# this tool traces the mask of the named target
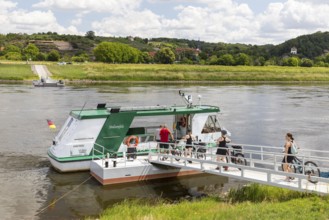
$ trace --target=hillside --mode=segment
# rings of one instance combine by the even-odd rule
[[[69,35],[61,35],[53,32],[30,34],[32,35],[11,33],[6,35],[0,35],[0,59],[19,60],[27,59],[24,55],[24,48],[30,44],[35,44],[39,50],[41,54],[37,60],[45,60],[50,52],[54,50],[58,51],[60,58],[64,61],[69,61],[74,56],[79,56],[82,54],[88,58],[80,60],[95,60],[93,50],[100,42],[109,42],[122,43],[138,49],[139,51],[147,53],[152,57],[138,62],[158,62],[153,59],[156,53],[162,48],[170,48],[175,54],[175,61],[180,63],[191,64],[232,65],[250,65],[259,66],[266,65],[303,66],[303,60],[308,59],[304,66],[311,66],[314,64],[317,66],[329,66],[329,56],[325,57],[329,51],[329,32],[318,32],[313,34],[300,36],[277,45],[254,45],[223,43],[211,43],[202,41],[171,38],[151,38],[151,39],[135,37],[111,37],[95,36],[94,32],[88,31],[85,36]],[[19,48],[9,52],[16,52],[21,53],[21,57],[17,54],[9,54],[12,56],[6,56],[6,48],[13,46]],[[291,50],[295,46],[297,50],[297,54],[291,54]],[[287,59],[294,57],[298,60]]]

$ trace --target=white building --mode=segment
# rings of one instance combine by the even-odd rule
[[[296,47],[292,47],[291,50],[291,52],[289,53],[293,54],[297,54],[297,48]]]

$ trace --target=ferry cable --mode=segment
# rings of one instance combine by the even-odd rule
[[[36,216],[40,214],[50,207],[51,206],[55,205],[56,203],[71,193],[77,189],[93,177],[91,176],[88,177],[88,178],[75,187],[71,190],[67,192],[57,199],[50,203],[50,204],[43,208],[35,214]]]

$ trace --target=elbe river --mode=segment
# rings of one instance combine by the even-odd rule
[[[173,201],[181,198],[196,197],[210,193],[221,193],[226,191],[231,187],[236,187],[245,183],[230,179],[207,175],[201,175],[189,177],[124,184],[116,186],[102,186],[95,180],[91,179],[58,202],[49,207],[45,212],[38,214],[40,210],[74,188],[90,176],[88,172],[60,174],[50,168],[46,155],[47,150],[56,134],[72,109],[81,109],[85,102],[87,107],[96,107],[97,103],[105,102],[111,105],[119,106],[180,105],[184,104],[182,100],[178,95],[178,90],[182,89],[187,93],[193,95],[194,103],[198,103],[198,94],[202,95],[201,103],[219,106],[221,110],[219,123],[232,133],[232,139],[235,143],[258,144],[276,146],[283,146],[285,133],[290,132],[294,134],[301,148],[327,150],[329,127],[329,85],[216,85],[206,86],[184,85],[134,85],[68,86],[64,88],[35,88],[29,85],[0,84],[0,207],[1,219],[75,219],[98,215],[106,208],[127,198],[155,198],[160,197]],[[45,119],[52,119],[57,127],[57,131],[49,130]]]

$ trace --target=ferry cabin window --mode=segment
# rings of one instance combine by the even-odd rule
[[[216,116],[217,115],[212,115],[210,116],[209,116],[202,131],[202,133],[207,133],[220,132],[221,130],[220,126],[219,121]]]

